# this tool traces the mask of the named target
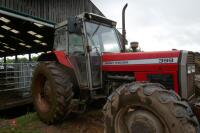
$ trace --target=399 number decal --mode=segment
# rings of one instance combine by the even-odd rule
[[[175,63],[174,58],[160,58],[159,61],[159,63],[174,63],[174,61]]]

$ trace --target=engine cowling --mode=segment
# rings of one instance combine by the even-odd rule
[[[166,51],[162,52],[148,52],[126,53],[104,53],[102,56],[102,62],[103,60],[102,66],[103,72],[109,74],[114,74],[116,75],[122,73],[123,73],[124,76],[126,72],[129,77],[131,72],[136,82],[137,81],[146,81],[155,83],[159,83],[163,85],[168,89],[172,89],[179,94],[182,98],[187,99],[188,99],[192,98],[195,94],[195,88],[196,90],[195,81],[195,77],[198,71],[197,68],[197,62],[196,64],[195,60],[197,57],[195,53],[186,51]],[[200,55],[199,58],[200,60]]]

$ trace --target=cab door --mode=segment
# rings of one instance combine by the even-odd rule
[[[90,62],[91,73],[90,71],[91,75],[92,87],[95,88],[101,87],[101,75],[102,77],[101,64],[102,64],[101,61],[101,53],[100,46],[98,40],[95,40],[95,44],[93,41],[93,43],[89,42],[92,41],[88,38],[89,43],[88,44],[91,49],[89,53],[90,59],[89,64]]]
[[[84,22],[79,20],[77,22],[76,18],[74,19],[70,19],[68,25],[68,51],[70,60],[74,66],[75,67],[75,71],[79,81],[80,86],[86,88],[90,88],[88,89],[92,90],[101,86],[101,58],[99,49],[94,45],[90,45],[93,44],[88,40],[87,33],[85,33],[86,29],[85,28]],[[88,49],[90,46],[90,50]]]
[[[91,51],[86,50],[87,45],[84,44],[88,44],[86,39],[85,39],[83,35],[78,34],[74,33],[68,33],[68,41],[69,47],[68,51],[70,60],[74,67],[81,87],[85,88],[89,88],[91,90],[94,88],[100,87],[101,85],[101,58],[99,48],[95,47],[97,46],[88,45],[91,47]]]
[[[79,81],[80,87],[83,88],[88,88],[89,86],[88,72],[87,59],[84,44],[84,39],[82,35],[83,34],[72,33],[68,33],[68,50],[69,58],[75,69],[75,72]]]

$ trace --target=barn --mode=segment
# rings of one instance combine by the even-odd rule
[[[91,12],[103,16],[102,12],[89,0],[0,0],[0,57],[4,58],[0,65],[0,110],[17,106],[24,104],[31,103],[31,97],[30,88],[32,73],[36,64],[35,62],[31,62],[21,63],[17,62],[18,55],[29,54],[29,59],[31,59],[31,53],[45,52],[52,49],[54,30],[55,23],[59,23],[65,20],[70,16],[74,16],[79,14],[83,12]],[[10,64],[11,63],[6,62],[7,56],[15,56],[15,62]]]

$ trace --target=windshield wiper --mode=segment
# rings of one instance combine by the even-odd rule
[[[100,25],[98,25],[98,26],[93,33],[91,37],[93,37],[96,33],[100,27]]]

